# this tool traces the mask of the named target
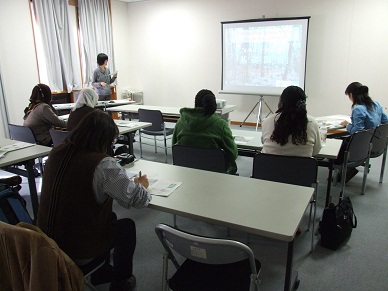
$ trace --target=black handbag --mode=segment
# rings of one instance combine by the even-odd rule
[[[328,207],[324,209],[322,219],[319,223],[319,232],[321,235],[321,246],[333,250],[337,249],[346,242],[347,242],[351,235],[353,228],[357,228],[357,219],[354,213],[352,204],[349,197],[347,197],[342,200],[335,206],[332,202]]]

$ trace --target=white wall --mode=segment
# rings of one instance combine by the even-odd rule
[[[341,0],[312,1],[308,0],[211,0],[151,0],[142,2],[128,3],[112,0],[112,18],[114,49],[116,66],[119,70],[118,97],[125,88],[135,88],[143,90],[146,104],[178,106],[192,106],[195,93],[202,88],[208,88],[216,92],[220,89],[221,77],[221,21],[259,18],[263,15],[268,17],[311,16],[308,49],[306,91],[308,95],[308,110],[313,115],[325,115],[337,113],[350,114],[350,103],[344,95],[345,88],[351,81],[360,81],[369,86],[371,95],[387,108],[388,100],[385,96],[385,88],[387,81],[388,54],[385,52],[388,47],[388,0]],[[27,104],[33,87],[38,81],[38,77],[29,7],[29,0],[3,1],[0,11],[0,18],[5,25],[0,25],[0,66],[10,119],[11,123],[22,124],[23,111]],[[258,99],[252,96],[220,95],[230,103],[239,106],[237,111],[231,114],[231,120],[242,121]],[[265,97],[268,103],[274,110],[278,101],[276,97]],[[255,122],[255,117],[251,116],[248,121]]]
[[[191,106],[195,95],[199,89],[207,88],[216,93],[220,89],[221,79],[221,21],[261,18],[264,14],[266,18],[277,17],[311,16],[309,33],[306,86],[308,97],[308,111],[313,115],[350,114],[350,102],[344,94],[345,87],[352,81],[359,81],[369,86],[371,96],[382,103],[384,107],[388,108],[388,100],[385,96],[385,87],[387,83],[386,70],[388,63],[388,55],[386,51],[388,44],[387,32],[388,28],[388,0],[344,0],[340,1],[332,0],[321,1],[301,0],[288,1],[284,0],[211,0],[151,0],[151,1],[128,3],[127,37],[130,42],[127,55],[130,66],[130,71],[125,81],[120,80],[121,86],[135,87],[143,90],[146,104],[160,105]],[[243,120],[257,101],[257,97],[236,95],[219,95],[219,97],[239,106],[237,111],[231,114],[231,120]],[[274,97],[264,97],[272,109],[276,109],[278,99]],[[255,116],[247,120],[255,122]]]
[[[28,100],[31,94],[32,89],[38,82],[38,73],[34,47],[33,35],[28,0],[15,0],[11,1],[2,1],[2,5],[0,11],[0,18],[3,22],[0,26],[0,37],[1,41],[0,50],[0,64],[3,81],[4,91],[11,123],[19,124],[23,123],[24,108],[28,105]]]
[[[128,5],[126,2],[116,1],[111,1],[112,19],[113,38],[115,66],[118,71],[118,77],[116,82],[117,93],[117,97],[119,100],[124,89],[129,89],[131,84],[130,79],[131,65],[128,48],[131,44],[128,37]]]

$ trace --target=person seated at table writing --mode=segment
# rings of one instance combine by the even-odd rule
[[[377,101],[373,101],[369,95],[369,91],[368,87],[358,82],[354,82],[349,84],[345,91],[345,93],[348,97],[352,104],[351,124],[346,120],[341,122],[341,125],[345,126],[347,131],[351,134],[361,130],[374,128],[382,124],[388,123],[388,118],[381,105]]]
[[[99,101],[103,101],[110,100],[111,98],[111,93],[110,84],[114,82],[115,81],[117,77],[117,72],[113,75],[110,74],[110,70],[107,66],[108,62],[108,57],[105,53],[101,53],[97,55],[97,60],[98,68],[96,68],[93,74],[93,80],[92,84],[96,91],[99,97]]]
[[[126,209],[132,207],[139,208],[146,207],[152,198],[147,189],[149,184],[146,174],[131,181],[123,168],[119,166],[116,160],[107,154],[108,149],[115,140],[118,134],[118,128],[111,117],[98,109],[86,115],[81,121],[59,146],[53,148],[48,157],[41,193],[37,224],[47,235],[56,241],[60,248],[81,267],[89,260],[103,255],[113,248],[113,264],[110,290],[132,290],[136,284],[136,280],[132,273],[133,269],[133,256],[136,244],[136,230],[134,221],[128,218],[118,219],[112,209],[113,200]]]
[[[294,156],[304,156],[309,157],[317,155],[322,147],[321,143],[318,123],[312,116],[307,115],[306,104],[306,96],[303,90],[296,86],[289,86],[282,91],[276,113],[265,119],[262,124],[262,133],[263,153]]]
[[[70,131],[74,129],[78,124],[84,116],[85,117],[88,113],[98,109],[93,108],[98,104],[98,98],[99,98],[96,92],[91,88],[84,88],[79,94],[75,106],[72,110],[70,114],[69,118],[67,122],[67,130]]]
[[[353,134],[358,131],[375,128],[381,124],[388,123],[388,118],[381,105],[377,101],[373,101],[369,94],[369,88],[359,82],[353,82],[346,88],[345,92],[352,104],[351,122],[346,121],[342,121],[341,125],[345,126],[348,133]],[[344,158],[344,154],[350,138],[350,136],[342,137],[343,141],[338,158],[335,162],[337,164],[341,164]],[[345,182],[347,182],[355,176],[359,171],[355,168],[348,167],[347,170]]]
[[[238,155],[237,148],[233,138],[232,133],[226,120],[215,114],[216,108],[217,108],[215,96],[212,91],[205,89],[201,89],[197,94],[195,98],[195,108],[183,108],[179,111],[181,116],[176,124],[173,135],[172,144],[187,145],[187,146],[207,148],[222,148],[225,152],[227,160],[227,172],[233,174],[237,173],[237,166],[235,161]]]
[[[37,143],[43,145],[47,146],[51,146],[52,142],[49,130],[54,127],[65,128],[66,126],[66,122],[58,118],[58,117],[54,112],[51,103],[51,89],[47,85],[43,84],[38,84],[33,88],[31,96],[29,100],[30,101],[29,106],[25,108],[24,112],[25,114],[23,118],[24,120],[23,125],[29,127],[31,129],[35,136]]]

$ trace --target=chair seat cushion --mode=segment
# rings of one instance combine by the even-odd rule
[[[150,135],[162,136],[164,135],[164,131],[152,131],[144,129],[141,129],[141,133],[147,134]],[[173,130],[175,129],[171,128],[166,128],[166,136],[173,134]]]
[[[169,287],[175,291],[183,290],[188,291],[213,291],[217,290],[228,291],[236,291],[249,290],[251,272],[248,259],[234,263],[220,265],[206,264],[200,263],[187,259],[180,267],[169,281]],[[261,269],[261,265],[259,261],[255,259],[257,272]]]

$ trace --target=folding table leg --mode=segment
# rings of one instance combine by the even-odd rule
[[[27,172],[29,188],[30,192],[30,196],[33,210],[34,220],[36,223],[39,204],[38,197],[35,180],[34,171],[34,164],[35,164],[34,160],[28,160],[25,165]]]
[[[286,270],[284,287],[284,291],[296,290],[299,285],[298,273],[296,271],[293,275],[292,269],[293,263],[293,248],[294,240],[293,240],[289,242],[288,243],[287,259],[286,266]]]

